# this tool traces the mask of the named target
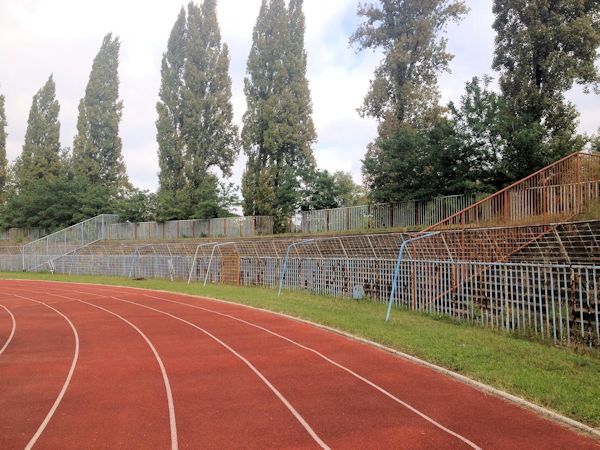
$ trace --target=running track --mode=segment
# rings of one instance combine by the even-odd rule
[[[599,448],[598,442],[567,429],[504,400],[491,396],[425,367],[370,346],[321,329],[280,316],[232,304],[174,294],[126,288],[75,284],[0,280],[0,449],[44,448],[172,448],[448,448],[549,448],[580,449]]]

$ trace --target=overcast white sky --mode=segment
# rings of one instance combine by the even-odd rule
[[[0,0],[0,93],[5,95],[8,126],[8,156],[11,161],[21,152],[32,97],[52,72],[57,86],[57,96],[61,106],[61,145],[71,147],[76,130],[77,105],[84,92],[93,60],[106,33],[112,32],[122,40],[120,59],[120,96],[124,102],[123,119],[120,126],[124,156],[130,178],[139,188],[156,189],[158,167],[155,136],[156,104],[160,80],[160,62],[172,26],[183,3],[179,0],[113,0],[93,1],[71,0]],[[371,52],[356,53],[348,45],[348,38],[356,27],[358,0],[305,0],[306,30],[306,47],[308,55],[308,73],[318,137],[314,150],[320,169],[351,171],[356,181],[360,181],[360,165],[366,146],[376,136],[376,124],[371,120],[359,117],[355,109],[360,106],[380,56]],[[468,79],[490,72],[494,40],[492,25],[491,0],[466,0],[472,10],[459,26],[449,26],[448,47],[456,56],[451,65],[452,73],[443,75],[440,80],[443,101],[458,100]],[[223,39],[230,47],[231,59],[230,74],[232,78],[235,118],[241,129],[241,118],[246,107],[243,91],[243,81],[253,28],[261,0],[218,0],[218,16]],[[584,94],[578,88],[568,95],[581,112],[580,131],[592,133],[600,126],[600,104],[597,96]],[[231,182],[239,183],[245,162],[244,156],[240,153]]]

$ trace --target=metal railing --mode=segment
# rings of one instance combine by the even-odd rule
[[[569,220],[578,214],[583,213],[589,204],[600,199],[600,155],[578,152],[570,155],[554,163],[478,202],[436,223],[423,231],[428,231],[453,228],[458,229],[477,227],[504,226],[531,224],[541,224]]]
[[[163,240],[189,238],[216,237],[246,237],[273,234],[273,218],[268,216],[249,216],[247,217],[235,217],[208,219],[176,220],[164,222],[116,223],[110,224],[107,228],[106,239],[113,240]]]
[[[305,233],[314,233],[348,231],[368,229],[379,229],[405,227],[415,227],[431,225],[467,207],[475,202],[476,196],[472,194],[439,197],[429,201],[411,200],[386,204],[373,204],[329,209],[306,211],[300,212],[300,223],[296,230]]]
[[[118,215],[103,214],[84,221],[67,228],[59,231],[27,244],[22,247],[22,271],[28,271],[37,270],[45,266],[48,262],[65,255],[72,253],[85,246],[105,238],[107,226],[118,221]]]
[[[0,230],[0,241],[10,241],[14,242],[21,241],[31,241],[42,237],[48,234],[46,229],[38,227],[30,227],[28,228],[11,228],[3,230]]]
[[[512,227],[522,229],[520,242],[502,244],[503,236],[517,235],[510,229],[471,229],[459,235],[456,231],[442,231],[416,242],[406,243],[409,239],[423,235],[412,233],[397,233],[318,238],[308,241],[286,238],[193,243],[160,243],[137,245],[107,241],[95,242],[52,260],[47,267],[58,273],[109,275],[188,280],[193,281],[277,288],[281,284],[282,288],[350,298],[357,287],[369,298],[381,302],[390,301],[397,307],[444,315],[503,330],[527,334],[559,343],[600,346],[598,334],[600,298],[600,220],[552,225],[553,231],[527,245],[544,226]],[[460,236],[474,242],[469,246],[480,249],[480,253],[471,255],[475,260],[461,259]],[[522,249],[514,253],[509,261],[493,262],[503,245]],[[20,258],[17,248],[0,248],[0,263]],[[405,259],[397,266],[398,250],[405,243]],[[285,277],[280,276],[285,263]],[[396,282],[393,277],[398,266]]]

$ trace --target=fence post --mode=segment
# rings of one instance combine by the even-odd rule
[[[386,317],[385,321],[388,321],[390,314],[397,283],[399,275],[400,266],[402,261],[404,250],[407,244],[418,240],[430,237],[434,235],[439,234],[439,232],[431,232],[424,235],[418,236],[407,240],[402,243],[400,248],[399,253],[394,271],[392,286],[389,300],[388,305]]]
[[[289,255],[291,248],[300,245],[312,242],[316,240],[317,239],[306,239],[308,240],[303,240],[289,244],[287,248],[285,258],[284,256],[284,261],[280,276],[279,288],[278,292],[278,296],[280,296],[282,291],[283,283],[284,278],[287,266],[288,258],[289,260]]]

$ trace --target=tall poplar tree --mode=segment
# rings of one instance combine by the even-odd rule
[[[205,218],[216,217],[220,213],[218,179],[210,170],[217,168],[226,176],[231,175],[231,168],[239,151],[238,132],[237,128],[233,123],[233,111],[231,103],[231,80],[228,73],[230,60],[227,44],[222,44],[217,18],[215,0],[205,0],[200,8],[191,2],[188,7],[188,21],[186,47],[186,57],[183,76],[184,83],[182,91],[183,111],[183,126],[182,133],[186,154],[186,173],[191,204],[190,215],[197,218]]]
[[[19,189],[26,189],[27,185],[34,180],[44,179],[49,181],[58,177],[61,171],[60,146],[60,123],[58,119],[60,108],[56,95],[55,83],[51,74],[43,87],[34,95],[28,118],[28,124],[25,136],[25,141],[21,155],[17,163],[17,173]]]
[[[304,47],[305,26],[301,0],[291,0],[288,9],[283,0],[263,0],[253,34],[253,42],[247,65],[247,72],[244,89],[248,108],[243,118],[242,141],[248,160],[242,183],[244,213],[255,215],[271,215],[275,217],[275,231],[285,230],[287,219],[299,206],[302,186],[314,169],[315,163],[311,146],[317,138],[312,118],[312,105],[306,73],[306,53]]]
[[[159,186],[157,198],[159,219],[164,220],[183,218],[186,214],[184,204],[184,191],[186,184],[185,171],[184,146],[182,137],[183,117],[182,92],[186,45],[186,14],[183,6],[168,39],[167,51],[163,54],[161,68],[161,84],[157,106],[158,118],[156,122],[158,147],[159,173]]]
[[[497,33],[493,67],[501,72],[500,85],[511,119],[505,128],[507,147],[503,160],[509,179],[516,179],[528,174],[565,154],[581,149],[585,141],[576,132],[578,114],[573,104],[565,100],[564,93],[570,89],[574,83],[597,88],[600,84],[600,72],[596,66],[600,44],[600,2],[593,0],[539,0],[524,2],[520,0],[494,0],[493,11],[496,17],[493,26]]]
[[[5,97],[0,94],[0,207],[4,202],[6,197],[5,194],[7,179],[8,162],[6,155],[6,139],[7,135],[6,130],[7,123],[5,109]]]
[[[123,105],[119,98],[118,64],[120,41],[109,32],[104,38],[100,49],[94,60],[85,93],[79,104],[79,113],[77,123],[77,134],[74,140],[72,162],[75,177],[82,190],[83,215],[87,216],[110,210],[112,201],[116,198],[129,186],[122,154],[122,144],[119,135],[119,125],[122,115]]]
[[[376,118],[380,124],[379,137],[390,137],[401,126],[426,127],[432,114],[437,116],[439,96],[437,81],[438,74],[449,71],[449,64],[453,57],[446,49],[446,39],[442,36],[449,22],[458,22],[467,11],[463,0],[380,0],[378,5],[372,4],[360,4],[357,14],[365,19],[352,36],[350,42],[358,46],[358,50],[383,49],[384,59],[376,70],[363,106],[360,110],[361,114]]]
[[[51,75],[42,88],[34,95],[28,118],[28,123],[22,153],[15,163],[13,172],[14,176],[10,188],[10,196],[6,202],[0,223],[4,227],[22,227],[33,226],[53,229],[70,224],[73,216],[73,190],[66,177],[63,157],[60,146],[60,123],[58,119],[60,107],[56,97],[55,83]]]
[[[231,176],[231,168],[239,151],[238,129],[233,123],[233,109],[231,103],[231,80],[228,72],[230,61],[228,47],[222,43],[217,18],[215,0],[205,0],[201,7],[189,2],[187,14],[182,9],[170,35],[167,51],[163,56],[161,92],[158,104],[157,136],[161,171],[159,177],[159,219],[196,217],[201,218],[215,217],[225,213],[219,180],[214,171],[219,169],[224,176]]]
[[[444,35],[447,25],[461,20],[468,10],[463,0],[381,0],[375,4],[360,4],[357,14],[365,19],[349,40],[360,50],[382,50],[384,56],[371,81],[370,88],[359,111],[363,115],[377,119],[379,126],[377,140],[369,145],[362,167],[364,180],[370,189],[369,195],[372,201],[391,202],[420,195],[422,182],[430,152],[429,133],[440,124],[442,109],[439,104],[440,95],[437,80],[439,73],[448,72],[453,55],[447,51],[447,41]]]

